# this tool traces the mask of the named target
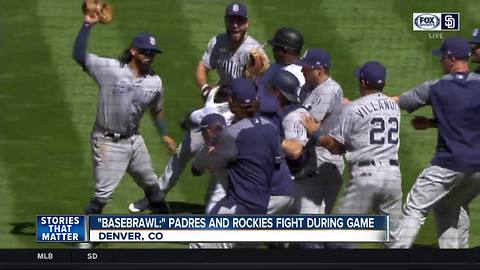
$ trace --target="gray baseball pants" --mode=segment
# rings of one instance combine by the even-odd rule
[[[422,171],[408,195],[403,210],[403,216],[396,237],[391,246],[393,248],[411,248],[420,228],[424,223],[428,212],[433,208],[437,227],[437,233],[440,248],[468,248],[468,236],[469,226],[468,205],[480,192],[480,172],[462,173],[438,166],[434,165],[430,165]]]

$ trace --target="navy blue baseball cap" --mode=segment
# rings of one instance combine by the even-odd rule
[[[144,32],[142,32],[133,39],[131,46],[142,50],[148,50],[152,51],[156,53],[162,53],[162,52],[157,46],[156,38],[152,35],[148,33]]]
[[[475,28],[472,34],[472,39],[470,40],[470,44],[480,44],[480,28]]]
[[[221,127],[225,127],[226,125],[226,121],[224,117],[220,114],[214,113],[210,114],[209,114],[203,117],[200,123],[200,128],[195,132],[199,132],[205,129],[208,129],[219,126]]]
[[[328,68],[330,65],[331,58],[329,53],[324,50],[320,48],[312,48],[307,51],[303,57],[303,58],[299,59],[296,64],[302,66],[302,67],[321,68]]]
[[[471,53],[471,49],[469,44],[467,40],[461,37],[450,37],[446,39],[445,39],[440,49],[433,50],[432,53],[435,56],[442,56],[440,57],[448,56],[452,56],[458,59],[465,59],[469,57]]]
[[[386,79],[386,69],[380,62],[374,61],[369,61],[356,71],[356,74],[358,78],[364,81],[366,85],[373,86],[382,87],[385,85]]]
[[[230,84],[230,93],[232,100],[242,105],[249,105],[253,103],[257,100],[257,97],[256,88],[253,81],[245,78],[236,78],[238,79],[233,79]]]
[[[246,19],[248,19],[247,7],[243,4],[239,3],[234,3],[227,5],[225,12],[225,17],[232,16],[237,16],[242,17]]]

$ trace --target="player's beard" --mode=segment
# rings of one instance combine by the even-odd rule
[[[242,43],[245,38],[246,34],[246,31],[241,30],[237,32],[229,31],[228,32],[229,37],[232,43],[237,45]]]
[[[138,58],[134,58],[134,60],[140,72],[140,73],[144,74],[148,73],[151,67],[151,62],[152,64],[153,59],[147,59],[149,58],[142,59]]]

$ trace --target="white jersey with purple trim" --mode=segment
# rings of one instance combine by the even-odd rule
[[[199,126],[202,119],[206,115],[215,113],[220,114],[225,118],[227,126],[231,124],[234,118],[234,116],[229,107],[228,102],[224,102],[218,103],[215,102],[215,96],[219,90],[221,86],[218,86],[209,91],[204,107],[196,110],[191,113],[190,118],[191,122],[195,125]]]
[[[234,51],[232,51],[230,38],[225,32],[214,37],[209,41],[207,49],[202,56],[201,63],[209,69],[216,69],[220,79],[220,84],[224,84],[236,78],[242,77],[245,68],[249,60],[249,52],[254,48],[261,47],[261,44],[256,40],[247,34],[241,45]]]
[[[345,106],[340,118],[340,122],[338,126],[330,132],[331,136],[340,142],[345,145],[347,151],[346,158],[350,164],[355,164],[362,161],[379,160],[398,160],[399,139],[400,125],[400,109],[396,102],[382,93],[378,92],[370,95],[364,96],[354,101],[349,105]]]

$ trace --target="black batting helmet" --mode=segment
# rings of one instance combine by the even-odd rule
[[[274,39],[269,40],[268,43],[269,45],[277,47],[283,47],[283,48],[299,52],[302,50],[304,43],[303,35],[297,30],[292,28],[286,27],[284,27],[277,30],[273,38]]]
[[[299,88],[300,84],[296,76],[289,72],[290,71],[282,70],[272,75],[270,82],[271,87],[275,87],[279,89],[283,96],[291,102],[294,103],[299,103],[297,92]]]

